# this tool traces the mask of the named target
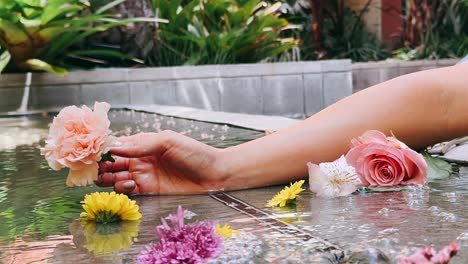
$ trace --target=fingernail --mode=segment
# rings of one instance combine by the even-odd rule
[[[132,181],[123,183],[123,187],[128,190],[133,190],[135,187],[134,182],[130,182]]]
[[[123,143],[117,140],[115,140],[112,145],[111,147],[113,148],[117,148],[122,146],[123,144]]]

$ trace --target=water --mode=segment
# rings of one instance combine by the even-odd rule
[[[431,245],[439,249],[452,241],[460,242],[461,250],[452,263],[468,263],[468,204],[468,178],[464,176],[466,170],[462,168],[460,175],[432,184],[426,189],[418,189],[402,192],[359,194],[333,199],[320,199],[308,192],[302,194],[296,205],[285,208],[264,208],[265,202],[280,190],[281,186],[239,191],[228,193],[240,202],[221,203],[208,195],[178,196],[143,196],[134,198],[140,206],[144,218],[139,222],[132,222],[103,227],[90,225],[83,226],[78,219],[84,194],[96,191],[111,191],[111,188],[86,187],[82,188],[69,188],[65,187],[66,171],[51,171],[39,150],[47,134],[47,124],[52,120],[50,115],[18,118],[0,118],[0,263],[134,263],[135,257],[144,246],[154,240],[154,229],[167,214],[174,212],[178,204],[196,214],[188,222],[209,219],[229,224],[235,229],[242,230],[242,237],[227,243],[226,253],[213,263],[318,263],[337,263],[341,253],[356,260],[370,257],[378,257],[379,252],[393,261],[399,257],[409,255],[418,248]],[[113,130],[116,135],[128,135],[146,131],[175,130],[218,147],[225,147],[260,137],[264,133],[218,125],[203,123],[129,111],[112,111],[110,115]],[[253,217],[236,210],[242,202],[262,210],[260,214]],[[332,246],[334,250],[326,249],[324,245]]]

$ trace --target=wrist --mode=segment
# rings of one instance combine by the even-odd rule
[[[232,185],[232,171],[231,164],[232,158],[230,158],[231,153],[230,153],[229,149],[216,149],[214,166],[215,168],[215,175],[217,183],[216,184],[217,189],[222,190],[232,190],[237,188]]]

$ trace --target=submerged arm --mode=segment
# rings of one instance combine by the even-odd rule
[[[351,139],[370,129],[380,130],[386,134],[392,133],[412,148],[418,149],[439,142],[468,135],[468,64],[425,71],[402,76],[374,86],[352,95],[332,105],[298,124],[282,130],[265,137],[220,151],[219,158],[223,183],[220,185],[228,189],[241,189],[281,183],[304,178],[307,174],[306,162],[311,161],[315,163],[335,160],[349,149]]]

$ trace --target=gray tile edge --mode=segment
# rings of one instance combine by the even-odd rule
[[[163,115],[212,123],[226,124],[249,129],[261,131],[271,130],[272,131],[276,131],[295,124],[302,120],[293,119],[279,116],[274,116],[256,115],[235,113],[212,111],[202,110],[194,108],[174,106],[152,105],[141,105],[137,106],[131,105],[122,105],[117,108],[122,108],[131,110],[149,112]]]

